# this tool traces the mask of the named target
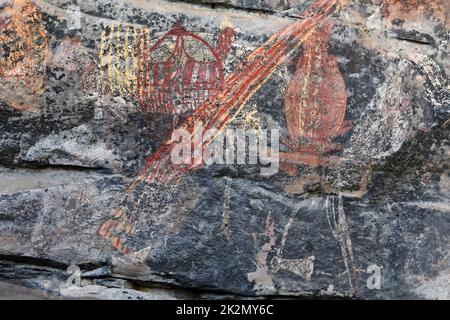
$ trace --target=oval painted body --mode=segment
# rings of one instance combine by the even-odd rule
[[[336,58],[328,54],[328,41],[333,26],[332,22],[325,22],[303,46],[303,54],[298,63],[296,72],[288,85],[285,101],[285,114],[290,140],[288,144],[294,149],[310,148],[313,153],[320,153],[320,149],[325,149],[332,139],[338,135],[343,124],[346,111],[347,97],[345,82],[338,68]]]

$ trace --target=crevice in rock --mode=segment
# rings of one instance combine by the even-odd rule
[[[433,44],[425,40],[420,40],[407,37],[397,36],[395,36],[391,38],[393,38],[398,40],[405,41],[421,45],[433,45]]]
[[[248,13],[254,13],[274,15],[278,15],[280,12],[278,11],[260,8],[247,7],[241,6],[237,6],[229,3],[223,2],[213,2],[205,0],[169,0],[169,2],[180,2],[187,3],[193,5],[207,7],[213,9],[232,9],[237,10],[244,11]]]
[[[108,174],[113,172],[110,168],[100,167],[90,167],[77,165],[59,164],[42,163],[34,162],[22,162],[14,166],[15,168],[43,170],[47,169],[60,170],[80,172],[86,172],[97,173],[99,172]]]
[[[68,265],[68,264],[54,260],[42,258],[38,258],[27,256],[12,255],[0,254],[0,261],[15,262],[17,263],[31,265],[45,267],[49,267],[59,269],[67,269]]]
[[[435,46],[435,42],[433,38],[429,35],[417,32],[413,30],[414,31],[398,30],[394,30],[392,38],[403,41],[405,41],[421,45]]]

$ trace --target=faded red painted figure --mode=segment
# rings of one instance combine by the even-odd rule
[[[219,88],[216,93],[194,111],[179,127],[187,129],[195,135],[191,129],[195,123],[202,122],[205,130],[213,128],[219,131],[224,129],[227,125],[241,110],[248,101],[270,77],[277,68],[288,60],[291,54],[300,47],[302,43],[310,43],[309,38],[314,37],[313,32],[327,17],[341,8],[341,0],[316,0],[305,12],[305,19],[300,19],[295,23],[274,34],[263,44],[244,59],[243,63],[230,74],[225,81],[225,85]],[[144,181],[148,183],[161,183],[174,181],[190,170],[197,169],[199,165],[193,164],[186,167],[174,166],[171,160],[171,153],[174,145],[173,141],[169,140],[146,160],[146,165],[128,188],[126,196],[131,196],[137,185]],[[135,231],[123,231],[129,224],[132,213],[121,208],[114,211],[112,217],[100,226],[98,234],[111,241],[114,247],[126,254],[135,251],[126,244],[122,233],[131,234]],[[215,137],[212,137],[205,145],[213,141]]]
[[[224,79],[222,67],[222,62],[227,56],[230,50],[234,31],[228,27],[222,30],[216,49],[203,39],[187,31],[184,27],[177,25],[160,39],[155,45],[145,52],[142,60],[138,77],[138,93],[140,105],[148,112],[179,114],[196,109],[206,102],[208,98],[222,88],[224,84]]]
[[[334,24],[331,20],[327,20],[319,26],[313,34],[303,45],[303,54],[298,63],[296,72],[289,84],[285,98],[285,116],[289,135],[289,139],[285,143],[291,151],[280,154],[282,166],[288,173],[295,174],[295,164],[304,164],[315,167],[322,165],[328,165],[339,160],[335,157],[327,157],[326,153],[339,148],[332,140],[350,129],[350,124],[344,120],[346,111],[347,97],[345,82],[339,71],[336,58],[328,53],[328,44],[331,32]]]

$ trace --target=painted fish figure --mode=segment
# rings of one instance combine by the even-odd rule
[[[339,70],[336,58],[328,53],[328,44],[331,32],[334,24],[330,19],[319,25],[314,33],[303,45],[303,53],[297,64],[297,69],[288,86],[285,98],[285,116],[289,135],[289,139],[285,143],[290,148],[291,152],[281,153],[281,160],[290,163],[299,163],[314,166],[322,165],[323,155],[340,147],[331,141],[351,128],[345,119],[347,100],[346,86],[343,78]]]

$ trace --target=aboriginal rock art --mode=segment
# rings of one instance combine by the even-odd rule
[[[129,254],[129,249],[127,245],[123,243],[121,239],[113,234],[122,233],[131,234],[133,230],[133,227],[125,213],[124,209],[114,209],[111,218],[101,225],[97,232],[98,235],[106,239],[110,240],[113,247],[125,254]]]
[[[44,88],[43,84],[48,56],[48,42],[46,30],[45,30],[42,16],[32,1],[26,0],[14,0],[9,6],[5,6],[0,12],[0,99],[13,108],[23,111],[35,111],[39,110],[39,102],[38,97],[43,93]]]
[[[352,291],[356,292],[359,289],[356,287],[357,279],[356,275],[357,271],[354,260],[353,249],[348,226],[344,209],[343,196],[337,196],[329,195],[326,200],[325,207],[326,214],[329,227],[335,239],[339,242],[346,273],[348,277],[349,285]],[[337,206],[336,203],[336,197],[337,199]]]
[[[135,99],[145,112],[156,113],[179,114],[197,109],[213,94],[224,86],[224,79],[222,63],[229,53],[234,32],[229,26],[222,30],[215,49],[202,38],[188,31],[182,25],[177,25],[163,36],[152,46],[150,32],[147,28],[135,28],[134,26],[118,24],[106,27],[101,36],[100,54],[101,90],[104,95],[107,91],[113,95],[130,96]]]
[[[138,81],[139,101],[141,106],[148,112],[174,113],[178,114],[198,109],[212,95],[225,86],[222,63],[229,53],[234,32],[232,28],[226,27],[221,33],[215,49],[206,41],[192,33],[188,32],[183,26],[177,25],[160,39],[156,42],[154,46],[144,51],[139,70]]]
[[[314,167],[325,165],[338,161],[336,157],[325,156],[328,152],[341,148],[332,142],[334,138],[344,133],[350,129],[349,123],[344,120],[347,102],[347,96],[345,82],[339,71],[336,58],[328,53],[328,44],[331,32],[334,24],[331,20],[327,20],[317,28],[310,39],[304,42],[302,56],[299,60],[296,71],[288,86],[285,98],[285,115],[289,137],[285,143],[289,148],[289,152],[280,153],[280,159],[284,164],[283,168],[291,174],[295,173],[295,164],[303,164]]]
[[[281,65],[285,64],[294,52],[298,50],[302,43],[308,40],[319,25],[325,21],[327,17],[340,9],[340,0],[316,1],[305,11],[306,18],[299,21],[274,34],[262,45],[245,58],[242,64],[224,80],[224,84],[188,117],[178,128],[188,130],[194,142],[199,142],[195,139],[202,139],[202,135],[197,132],[195,124],[203,123],[203,130],[216,129],[217,135],[211,135],[203,144],[204,149],[219,136],[229,123],[235,119],[249,100]],[[204,165],[195,161],[191,164],[175,166],[171,160],[171,152],[175,145],[172,140],[168,140],[160,146],[158,150],[147,158],[145,166],[131,184],[124,196],[129,198],[140,183],[165,183],[176,182],[185,174],[191,170],[200,168]],[[122,219],[129,220],[128,212]],[[128,250],[120,250],[124,253]]]
[[[266,220],[266,235],[268,240],[263,246],[256,256],[256,264],[257,268],[256,271],[247,274],[248,281],[254,283],[254,290],[262,292],[269,292],[274,289],[274,285],[272,279],[268,262],[268,258],[269,254],[273,249],[275,245],[276,241],[275,229],[273,220],[270,211]]]
[[[150,46],[150,30],[146,28],[140,28],[130,25],[115,24],[110,26],[106,26],[102,32],[101,37],[99,57],[100,69],[100,81],[101,91],[103,95],[107,94],[134,97],[138,96],[137,87],[137,76],[140,63],[140,58],[145,48]]]
[[[306,258],[291,259],[283,258],[283,250],[286,244],[286,240],[294,219],[291,217],[285,227],[282,236],[280,246],[272,260],[270,265],[272,272],[276,273],[281,270],[287,271],[297,275],[301,277],[306,281],[310,281],[313,273],[314,269],[315,256],[310,256]]]
[[[292,259],[283,257],[283,251],[285,247],[288,234],[294,220],[294,218],[290,218],[284,228],[280,243],[277,249],[275,249],[277,240],[274,222],[269,211],[266,221],[266,230],[265,235],[268,239],[266,243],[261,248],[256,257],[256,271],[247,274],[247,280],[254,283],[254,289],[258,291],[269,291],[274,288],[272,277],[282,270],[292,273],[300,277],[309,282],[314,271],[315,256],[310,256],[306,258],[302,258]],[[274,256],[269,260],[269,255]]]
[[[184,122],[180,127],[189,131],[194,138],[195,134],[194,129],[196,123],[203,122],[204,130],[217,129],[217,135],[213,136],[203,144],[203,148],[216,139],[231,121],[240,113],[247,102],[282,64],[286,63],[288,57],[299,48],[302,43],[311,37],[313,31],[331,14],[340,8],[339,1],[319,1],[314,3],[305,11],[308,18],[300,21],[272,35],[267,42],[250,54],[244,61],[225,81],[225,85],[213,95]],[[146,165],[130,187],[131,191],[139,181],[156,182],[166,182],[178,179],[181,173],[202,167],[202,163],[175,167],[170,160],[170,156],[174,143],[170,140],[161,145],[160,149],[150,156]]]

